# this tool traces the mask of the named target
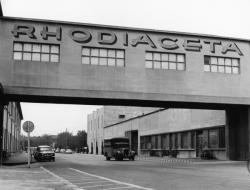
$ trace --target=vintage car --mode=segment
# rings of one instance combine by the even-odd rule
[[[43,146],[38,146],[34,154],[34,158],[38,161],[46,161],[44,160],[51,161],[55,161],[55,154],[51,147],[46,145],[41,145]]]

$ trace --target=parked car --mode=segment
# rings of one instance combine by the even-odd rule
[[[65,149],[61,149],[60,152],[61,153],[65,153]]]
[[[57,147],[55,150],[55,153],[59,153],[60,151],[59,147],[58,149]]]
[[[72,154],[73,153],[71,149],[66,149],[65,153],[68,154]]]
[[[38,161],[42,161],[46,160],[51,161],[55,161],[55,154],[51,147],[46,145],[41,145],[43,146],[38,146],[34,154],[34,158]]]

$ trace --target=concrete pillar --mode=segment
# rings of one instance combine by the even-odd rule
[[[181,133],[177,133],[176,136],[177,134],[177,141],[178,139],[177,145],[178,149],[181,149]]]
[[[191,149],[191,132],[188,132],[187,138],[188,148],[189,149]]]
[[[226,110],[226,139],[227,159],[232,160],[245,160],[249,158],[250,146],[250,140],[249,142],[250,136],[250,106],[239,106],[237,107],[231,108]]]

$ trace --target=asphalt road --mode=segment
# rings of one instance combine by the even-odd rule
[[[247,170],[244,162],[209,162],[194,162],[185,160],[154,158],[147,158],[134,161],[106,161],[103,156],[76,154],[62,154],[58,153],[56,156],[56,162],[41,162],[42,169],[58,180],[62,181],[71,188],[76,190],[79,189],[90,190],[109,189],[120,190],[133,189],[137,190],[141,189],[150,190],[152,189],[159,190],[177,189],[194,190],[198,189],[215,190],[243,189],[250,190],[250,175]]]

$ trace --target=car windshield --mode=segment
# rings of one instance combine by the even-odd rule
[[[118,142],[114,143],[114,148],[129,148],[129,143],[125,142]]]
[[[52,151],[52,148],[50,147],[40,147],[40,151]]]

